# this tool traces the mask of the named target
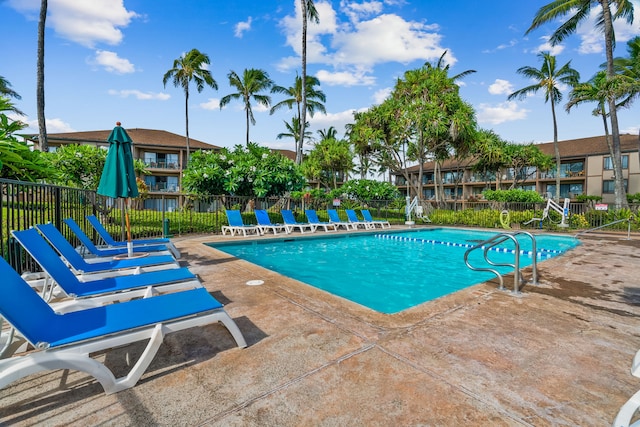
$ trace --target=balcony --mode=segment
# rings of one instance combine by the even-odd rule
[[[180,191],[179,190],[179,186],[171,184],[163,183],[157,183],[155,184],[147,184],[149,191],[154,192],[168,192],[172,193]]]
[[[179,170],[179,167],[178,163],[174,162],[169,162],[160,161],[156,162],[145,162],[145,165],[150,169],[172,170]]]

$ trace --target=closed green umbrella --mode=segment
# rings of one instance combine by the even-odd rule
[[[127,230],[128,245],[128,254],[130,258],[133,253],[132,243],[128,211],[125,206],[124,199],[128,199],[138,196],[138,191],[131,147],[132,141],[125,129],[121,127],[121,123],[117,122],[115,127],[112,131],[107,140],[110,144],[107,156],[97,191],[98,194],[109,197],[122,199],[123,210],[125,214]]]

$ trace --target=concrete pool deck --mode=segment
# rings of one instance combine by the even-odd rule
[[[107,397],[95,379],[78,372],[51,371],[33,375],[0,390],[0,425],[99,425],[172,426],[176,425],[299,426],[477,425],[506,426],[610,426],[621,405],[640,388],[640,379],[630,375],[631,362],[640,344],[640,236],[586,235],[580,248],[539,264],[540,286],[526,285],[520,298],[499,290],[494,282],[478,285],[395,315],[382,315],[233,257],[202,243],[239,238],[208,236],[174,240],[183,255],[183,264],[189,266],[238,324],[250,346],[238,350],[228,332],[218,324],[168,335],[151,367],[134,388]],[[124,349],[116,349],[100,357],[117,371],[124,363]],[[262,286],[246,286],[249,280],[264,280]],[[126,349],[133,355],[142,348],[136,345]]]

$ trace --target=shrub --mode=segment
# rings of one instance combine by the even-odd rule
[[[544,202],[543,197],[535,191],[531,190],[512,189],[510,190],[484,190],[483,195],[486,200],[502,202],[517,203],[539,203]]]

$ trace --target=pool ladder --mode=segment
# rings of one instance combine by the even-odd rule
[[[520,285],[525,283],[520,270],[520,244],[515,236],[522,235],[528,236],[532,242],[532,279],[531,284],[538,285],[537,272],[537,256],[536,239],[532,234],[526,231],[516,231],[514,232],[506,232],[498,234],[470,248],[465,252],[464,261],[468,268],[475,271],[486,271],[495,274],[499,280],[500,284],[499,290],[505,290],[502,274],[494,268],[486,267],[478,267],[471,265],[468,259],[471,252],[478,249],[484,249],[484,260],[490,265],[496,267],[510,267],[514,268],[514,287],[513,292],[516,296],[520,294]],[[504,263],[497,263],[489,259],[489,250],[508,240],[513,241],[515,245],[514,256],[514,264]]]

